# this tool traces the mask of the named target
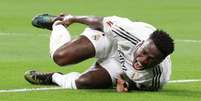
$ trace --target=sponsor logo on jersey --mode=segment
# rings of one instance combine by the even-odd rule
[[[123,52],[119,50],[118,49],[119,60],[123,70],[126,71],[127,71],[127,69],[125,65],[125,57]]]

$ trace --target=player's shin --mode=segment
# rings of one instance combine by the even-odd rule
[[[50,37],[50,41],[49,45],[50,49],[50,55],[52,59],[53,57],[53,55],[55,51],[63,45],[71,40],[71,37],[69,31],[61,24],[57,24],[61,21],[56,21],[55,23],[54,21],[53,27],[52,25],[53,29]]]

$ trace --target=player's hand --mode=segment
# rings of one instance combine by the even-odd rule
[[[75,17],[69,14],[65,15],[61,15],[59,16],[64,16],[63,22],[65,26],[70,26],[73,22],[74,24],[73,19]]]
[[[61,24],[67,27],[71,25],[73,22],[73,18],[75,17],[69,14],[66,14],[62,13],[54,20],[58,22],[55,24],[58,24],[56,25]]]
[[[128,92],[128,88],[126,82],[125,81],[121,79],[117,79],[117,83],[116,90],[118,92]]]

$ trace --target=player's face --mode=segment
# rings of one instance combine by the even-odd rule
[[[139,69],[139,70],[141,69],[150,68],[155,66],[161,62],[163,60],[162,55],[162,54],[155,45],[153,41],[150,39],[147,40],[141,44],[137,50],[135,51],[134,55],[133,66],[135,69]]]

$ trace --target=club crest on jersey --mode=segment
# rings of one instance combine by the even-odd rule
[[[123,70],[126,71],[127,71],[127,67],[126,69],[125,64],[124,53],[119,50],[118,49],[119,60]]]
[[[95,40],[99,40],[101,36],[101,34],[96,34],[92,36],[92,39]]]

